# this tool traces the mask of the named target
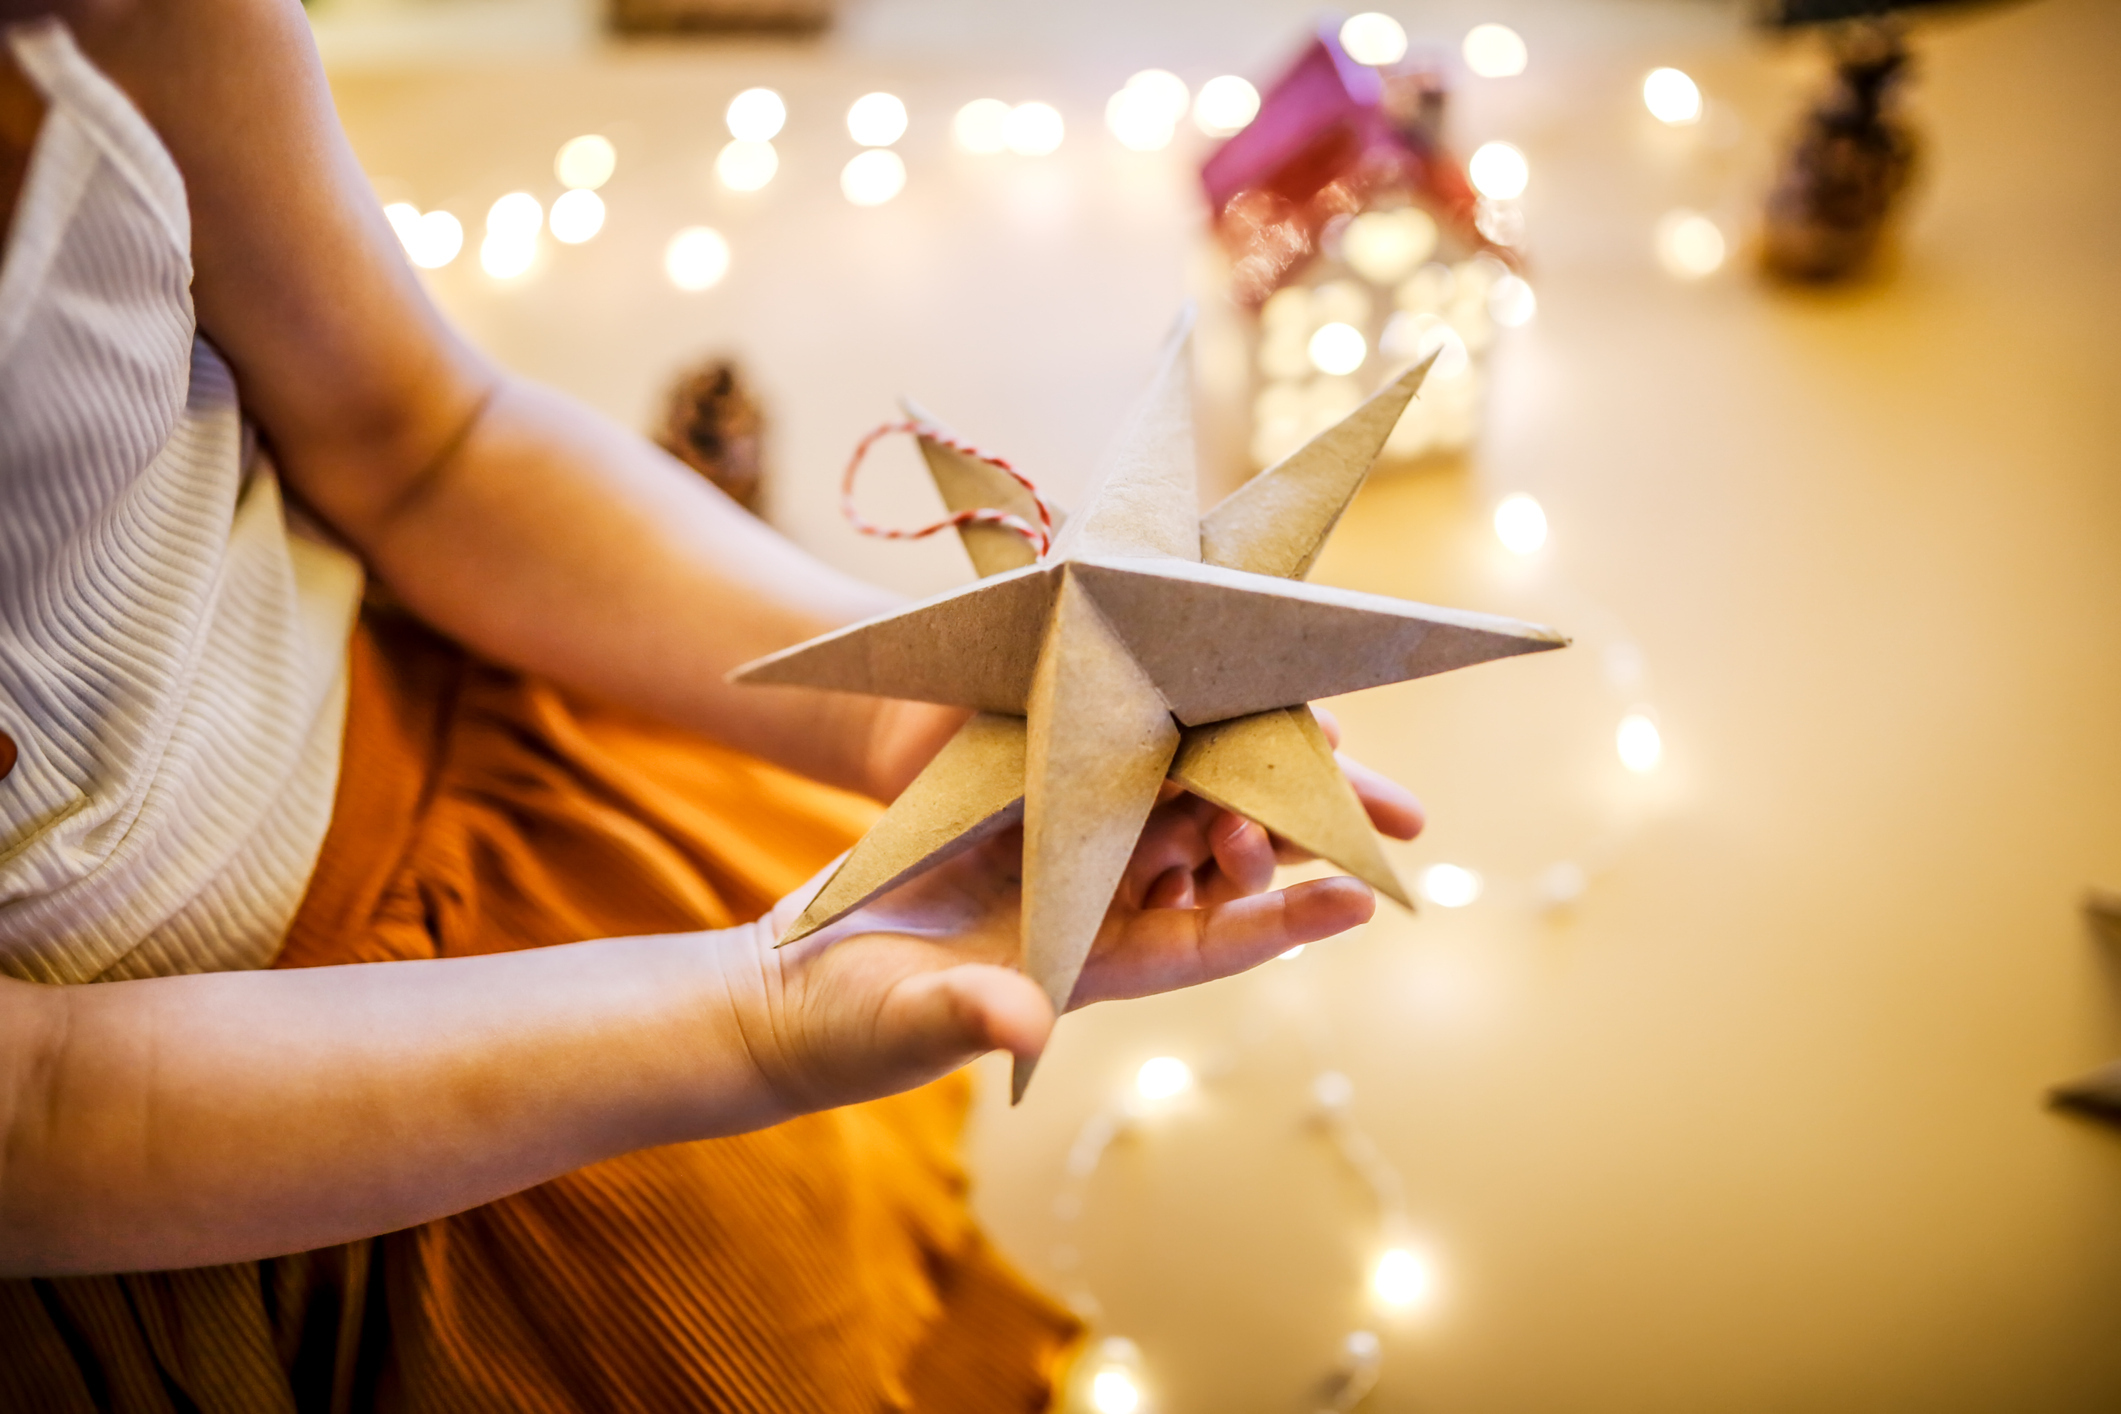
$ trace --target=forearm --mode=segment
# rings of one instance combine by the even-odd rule
[[[650,1145],[752,1129],[787,1117],[759,1075],[730,1004],[730,984],[754,986],[741,969],[756,953],[744,929],[722,933],[616,940],[485,957],[274,972],[226,973],[64,988],[0,981],[0,1275],[52,1275],[199,1265],[260,1258],[405,1227],[475,1206],[600,1159]]]

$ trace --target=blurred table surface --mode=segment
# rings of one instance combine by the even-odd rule
[[[1779,145],[1822,69],[1816,45],[1768,41],[1720,4],[1501,1],[1400,13],[1418,37],[1452,43],[1476,19],[1516,24],[1533,56],[1522,78],[1462,83],[1451,112],[1458,146],[1504,137],[1525,149],[1536,320],[1500,343],[1482,445],[1466,463],[1380,477],[1360,497],[1315,573],[1320,581],[1556,622],[1576,648],[1341,700],[1350,749],[1422,791],[1434,823],[1398,864],[1461,863],[1489,883],[1472,907],[1398,915],[1227,984],[1069,1018],[1022,1109],[988,1084],[972,1135],[979,1207],[1029,1273],[1096,1292],[1109,1330],[1137,1340],[1159,1411],[1298,1410],[1350,1329],[1383,1335],[1378,1411],[2085,1411],[2121,1408],[2121,1136],[2043,1108],[2044,1087],[2121,1053],[2121,970],[2078,911],[2087,886],[2121,881],[2121,86],[2121,5],[2063,0],[1938,17],[1916,30],[1925,174],[1890,278],[1834,294],[1766,289],[1742,259],[1694,284],[1661,273],[1650,234],[1665,210],[1699,208],[1742,237]],[[583,130],[618,141],[607,231],[503,284],[465,257],[430,278],[437,299],[497,356],[639,426],[681,361],[726,349],[754,372],[771,407],[772,519],[819,555],[915,593],[966,577],[954,546],[862,541],[839,520],[835,484],[848,449],[905,392],[1072,500],[1199,272],[1198,143],[1128,154],[1101,127],[1102,100],[1137,67],[1268,76],[1309,19],[1292,3],[856,4],[826,40],[602,45],[576,10],[326,1],[317,12],[343,115],[379,189],[466,218],[515,187],[550,198],[556,145]],[[1423,1312],[1387,1319],[1364,1304],[1371,1216],[1304,1119],[1315,1074],[1349,1076],[1355,1117],[1398,1168],[1440,1288]],[[1155,1054],[1188,1057],[1207,1082],[1110,1154],[1071,1236],[1052,1204],[1076,1129]],[[839,197],[846,103],[875,88],[907,99],[907,191],[873,210]],[[718,190],[709,172],[728,96],[761,82],[789,97],[780,176],[749,197]],[[1070,127],[1053,158],[975,158],[950,149],[948,116],[974,96],[1053,101]],[[660,275],[663,241],[693,222],[723,230],[734,260],[721,287],[680,295]],[[1636,95],[1656,64],[1691,71],[1712,105],[1696,129],[1659,129]],[[1512,491],[1539,497],[1552,533],[1536,556],[1505,553],[1486,522]],[[879,519],[930,513],[910,457],[880,460],[863,501]],[[1663,765],[1634,777],[1612,749],[1619,716],[1639,707],[1660,724]],[[1573,906],[1545,908],[1535,885],[1560,860],[1591,876]]]

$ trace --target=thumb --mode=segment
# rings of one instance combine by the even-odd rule
[[[991,1050],[1002,1049],[1027,1060],[1040,1055],[1055,1023],[1054,1012],[1042,989],[1018,971],[993,964],[966,963],[909,978],[896,987],[880,1021],[882,1049],[897,1063],[941,1074]]]

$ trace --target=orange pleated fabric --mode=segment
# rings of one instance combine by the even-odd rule
[[[962,1076],[904,1096],[803,1118],[759,1133],[650,1150],[605,1162],[470,1212],[355,1245],[258,1264],[117,1277],[0,1283],[0,1410],[271,1414],[373,1410],[426,1414],[600,1411],[938,1411],[986,1414],[1047,1409],[1078,1324],[1013,1274],[970,1221],[956,1143],[970,1092]],[[461,956],[610,936],[721,927],[756,916],[849,845],[876,808],[693,736],[565,697],[550,687],[478,662],[405,619],[371,612],[356,634],[346,756],[331,835],[277,966]]]

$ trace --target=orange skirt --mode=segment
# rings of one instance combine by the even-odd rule
[[[590,1167],[467,1213],[356,1244],[259,1263],[113,1277],[0,1282],[0,1409],[48,1411],[435,1411],[802,1411],[806,1412],[1045,1410],[1079,1326],[1011,1272],[971,1223],[955,1147],[970,1091],[960,1075],[905,1096],[798,1119],[758,1133],[644,1151]],[[478,662],[405,619],[370,613],[355,635],[346,751],[332,828],[277,967],[470,955],[602,937],[723,927],[758,915],[852,842],[876,808],[693,736],[565,697],[550,687]]]

